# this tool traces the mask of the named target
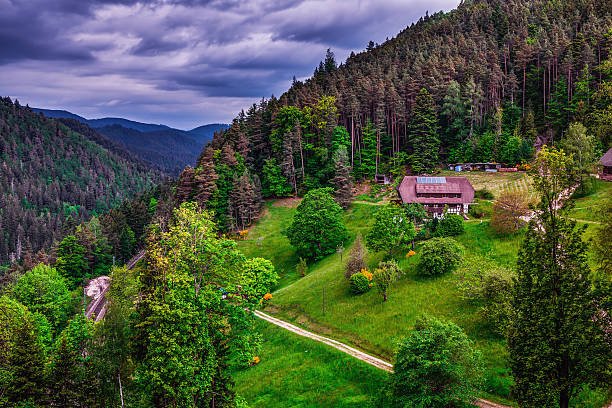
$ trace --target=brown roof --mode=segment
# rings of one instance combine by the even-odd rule
[[[474,198],[474,188],[466,177],[445,177],[443,181],[438,177],[435,183],[419,183],[416,176],[405,176],[398,188],[399,195],[404,203],[411,203],[415,202],[423,204],[446,203],[450,204],[471,203]],[[461,194],[461,198],[436,197],[432,198],[422,197],[417,197],[417,193],[441,193]]]
[[[600,163],[604,166],[608,167],[612,167],[612,148],[610,148],[602,157],[600,160]]]

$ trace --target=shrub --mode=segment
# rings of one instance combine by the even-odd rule
[[[456,236],[462,234],[464,231],[464,221],[463,217],[457,214],[446,214],[443,219],[440,220],[437,227],[435,231],[435,235],[441,237]]]
[[[367,292],[370,290],[371,286],[370,280],[368,278],[364,273],[360,272],[359,273],[353,274],[349,280],[350,284],[351,292],[354,294],[362,294]]]
[[[494,194],[490,191],[485,188],[486,189],[480,189],[475,191],[475,198],[489,200],[493,200],[494,198]]]
[[[485,218],[490,218],[492,214],[492,206],[490,202],[484,201],[486,202],[477,202],[471,205],[470,205],[468,213],[473,217],[478,219]]]
[[[345,269],[345,276],[348,280],[353,275],[367,268],[365,261],[365,249],[361,235],[358,235],[356,239],[353,247],[350,252],[349,257]]]
[[[437,276],[454,271],[458,266],[462,258],[462,252],[461,248],[457,242],[450,238],[434,238],[422,244],[421,251],[421,255],[417,269],[418,274],[422,276]]]
[[[296,266],[296,270],[299,276],[302,277],[306,276],[306,275],[308,272],[308,268],[306,260],[300,256],[298,264]]]
[[[479,257],[475,257],[464,263],[458,272],[459,278],[458,288],[462,294],[463,298],[480,307],[479,314],[491,328],[494,332],[503,336],[508,325],[511,307],[510,302],[513,273],[509,270],[501,267],[494,262],[490,260]]]
[[[473,343],[460,327],[451,322],[447,322],[432,318],[423,318],[416,322],[414,331],[400,343],[394,367],[394,372],[390,378],[387,390],[382,397],[381,406],[404,407],[451,407],[470,406],[475,399],[482,380],[483,369],[482,356],[475,348]]]
[[[596,179],[593,177],[584,177],[580,182],[578,186],[572,195],[572,198],[575,199],[585,197],[590,195],[594,193],[597,189]]]

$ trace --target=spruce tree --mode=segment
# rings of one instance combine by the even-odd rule
[[[337,203],[344,209],[348,208],[352,200],[353,179],[352,179],[347,150],[345,146],[340,146],[335,155],[335,176],[333,180],[333,183],[335,187],[335,192],[334,196]]]
[[[408,130],[408,136],[409,144],[412,148],[411,163],[412,169],[414,173],[422,173],[431,172],[439,162],[438,156],[440,145],[440,140],[438,136],[438,121],[436,111],[436,106],[432,96],[425,88],[422,88],[417,96]]]
[[[582,237],[585,228],[576,228],[576,223],[560,216],[557,201],[562,191],[574,183],[571,174],[571,160],[562,151],[548,150],[545,146],[539,154],[535,164],[534,186],[541,196],[540,210],[530,224],[518,257],[518,269],[511,302],[513,311],[508,342],[510,354],[510,364],[515,381],[515,395],[520,407],[545,407],[556,406],[567,408],[571,399],[586,385],[604,385],[610,380],[611,354],[610,347],[605,341],[603,327],[597,323],[598,307],[598,294],[592,288],[587,260],[587,246]]]

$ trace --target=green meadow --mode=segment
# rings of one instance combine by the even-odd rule
[[[362,295],[350,294],[348,282],[344,277],[344,267],[356,234],[365,235],[369,230],[379,206],[362,202],[353,204],[343,217],[352,237],[344,251],[333,254],[309,266],[308,275],[299,277],[295,270],[298,259],[283,232],[291,222],[295,207],[295,202],[289,204],[269,202],[265,214],[249,232],[247,238],[237,244],[247,256],[262,256],[273,261],[281,277],[266,312],[320,334],[339,340],[392,362],[397,341],[409,333],[420,316],[426,314],[453,321],[464,329],[485,357],[485,379],[480,397],[510,404],[512,380],[507,364],[506,342],[503,338],[491,332],[477,312],[478,308],[462,298],[458,286],[460,278],[457,273],[436,278],[424,279],[415,274],[419,256],[419,244],[413,257],[400,256],[400,265],[405,275],[390,288],[388,301],[383,303],[380,295],[374,290]],[[263,361],[259,365],[238,373],[236,379],[238,390],[252,406],[309,406],[317,403],[317,399],[308,400],[309,390],[300,388],[312,381],[313,390],[330,384],[315,382],[316,375],[327,376],[337,368],[324,351],[337,355],[339,352],[282,330],[262,321],[257,326],[264,332]],[[470,220],[465,223],[465,233],[455,238],[463,246],[465,259],[486,259],[509,269],[514,269],[522,238],[522,232],[509,236],[497,236],[490,227],[488,220]],[[339,370],[330,382],[347,389],[360,389],[354,396],[362,403],[373,397],[379,388],[364,384],[354,372]],[[609,194],[612,183],[599,186],[594,195],[577,201],[570,216],[587,221],[595,218],[595,213],[585,214],[582,209],[600,205],[602,198]],[[579,406],[600,408],[605,399],[600,393],[584,392]],[[305,347],[318,350],[309,354],[310,359],[320,359],[319,365],[310,360],[303,361],[299,351]],[[505,175],[505,183],[495,179],[498,184],[525,183],[517,174]],[[383,258],[381,253],[369,253],[367,259],[371,269]],[[268,381],[282,381],[282,395],[266,385]],[[285,405],[274,400],[274,396],[286,398],[298,398],[293,403]],[[585,238],[589,237],[597,224],[591,224]],[[293,377],[301,384],[291,384]]]

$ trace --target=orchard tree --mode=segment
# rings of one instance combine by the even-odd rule
[[[261,258],[251,258],[246,261],[243,266],[242,289],[242,293],[244,296],[248,296],[250,302],[257,303],[262,299],[264,295],[270,291],[272,287],[276,284],[279,278],[272,263],[269,260]]]
[[[382,406],[397,407],[471,407],[481,383],[483,371],[482,357],[470,340],[460,327],[451,322],[447,322],[432,318],[420,318],[411,334],[400,342],[396,356],[396,360],[387,391],[383,396]]]
[[[404,210],[399,206],[392,204],[388,204],[381,207],[376,214],[374,224],[372,228],[366,236],[366,244],[369,250],[380,251],[385,250],[389,256],[396,250],[407,244],[415,237],[416,233],[414,225],[409,219]]]
[[[383,297],[383,301],[386,302],[388,295],[388,290],[392,283],[396,281],[401,275],[401,270],[398,265],[394,260],[384,262],[380,262],[378,266],[375,270],[373,274],[373,281],[376,287],[379,292]]]
[[[427,217],[428,216],[427,212],[422,204],[418,203],[409,203],[403,205],[404,210],[409,219],[411,219],[414,225],[418,225],[422,224]]]
[[[527,222],[522,218],[529,213],[529,209],[527,201],[524,194],[515,192],[503,192],[495,202],[493,206],[493,213],[491,221],[492,228],[499,234],[510,234],[519,230]]]
[[[515,381],[514,392],[518,403],[525,407],[557,406],[567,408],[571,400],[585,385],[604,386],[609,385],[612,365],[612,350],[605,340],[606,331],[610,326],[602,326],[597,318],[601,313],[598,307],[602,302],[601,293],[595,289],[590,278],[587,256],[587,246],[582,237],[585,228],[577,228],[576,223],[561,216],[558,201],[559,194],[573,185],[572,160],[561,151],[543,148],[536,158],[534,174],[534,185],[541,198],[538,214],[530,223],[519,253],[517,265],[517,275],[511,300],[512,315],[508,338],[510,364]]]
[[[348,232],[342,221],[342,208],[334,201],[332,188],[321,188],[312,190],[306,194],[297,208],[291,224],[287,230],[287,236],[292,246],[296,248],[299,255],[305,258],[316,260],[335,252],[338,247],[345,242],[348,237]]]
[[[596,142],[594,137],[588,134],[585,126],[580,123],[571,123],[567,132],[564,138],[561,142],[561,146],[566,154],[571,155],[573,159],[579,182],[578,193],[585,195],[590,192],[590,186],[586,178],[592,170],[597,159],[595,152]]]

